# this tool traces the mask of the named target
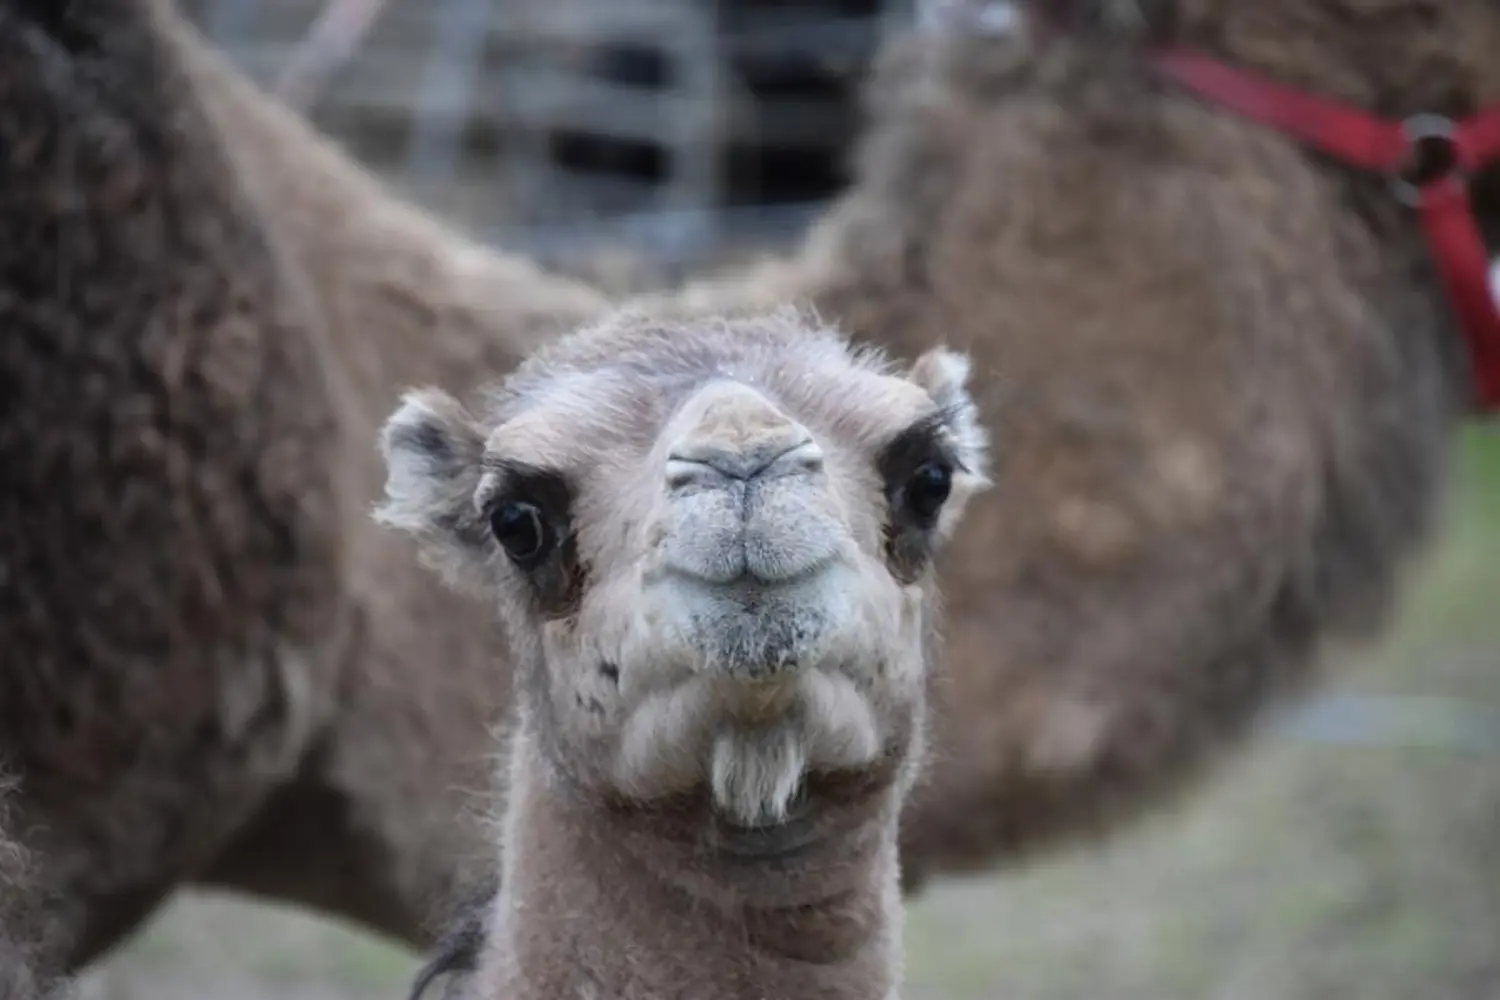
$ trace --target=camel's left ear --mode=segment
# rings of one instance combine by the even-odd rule
[[[401,404],[382,429],[379,445],[387,467],[385,498],[373,512],[377,522],[413,535],[420,543],[424,559],[455,583],[471,583],[472,571],[485,561],[487,529],[473,502],[481,479],[484,437],[477,424],[454,398],[436,389],[406,393]]]
[[[978,408],[967,387],[971,364],[967,355],[938,347],[925,353],[913,364],[909,378],[926,391],[938,407],[954,444],[959,459],[977,489],[989,485],[989,435],[981,421]]]

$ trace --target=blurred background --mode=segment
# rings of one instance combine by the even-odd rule
[[[1332,683],[1267,724],[1263,735],[1193,795],[1097,848],[1073,849],[993,876],[937,883],[908,912],[910,1000],[1073,998],[1324,998],[1469,1000],[1500,997],[1500,432],[1476,427],[1465,437],[1440,542],[1412,579],[1397,628],[1379,647],[1334,651]],[[914,0],[194,0],[186,5],[212,39],[263,86],[291,102],[398,189],[473,234],[623,290],[789,244],[846,183],[850,142],[862,127],[857,90],[880,40],[911,23]],[[303,911],[193,891],[89,974],[79,1000],[337,1000],[404,996],[418,958],[387,942]]]
[[[793,237],[831,195],[845,185],[848,146],[859,128],[858,89],[870,59],[885,34],[910,24],[918,0],[180,0],[208,34],[260,83],[306,113],[404,192],[484,238],[566,264],[581,256],[598,258],[602,246],[670,268]]]

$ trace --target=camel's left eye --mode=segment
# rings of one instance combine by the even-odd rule
[[[935,523],[943,505],[949,497],[952,488],[953,470],[947,463],[933,458],[923,463],[914,470],[904,487],[902,493],[903,505],[907,514],[918,526],[929,527]]]
[[[533,569],[546,558],[555,543],[555,536],[539,508],[533,504],[522,501],[508,501],[496,506],[490,517],[491,531],[514,564],[523,571]]]

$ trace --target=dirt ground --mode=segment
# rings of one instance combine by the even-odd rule
[[[1344,653],[1339,675],[1309,713],[1276,719],[1251,750],[1218,771],[1211,785],[1103,847],[1069,852],[1017,871],[936,886],[909,910],[909,997],[915,1000],[1043,1000],[1105,995],[1114,1000],[1281,1000],[1348,997],[1363,1000],[1500,1000],[1500,497],[1500,433],[1486,430],[1469,436],[1443,544],[1410,590],[1398,631],[1377,649]],[[191,892],[82,981],[79,1000],[364,1000],[403,997],[416,959],[401,949],[310,914]]]

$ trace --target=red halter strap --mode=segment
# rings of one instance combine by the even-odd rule
[[[1381,119],[1351,107],[1302,93],[1193,53],[1177,50],[1158,50],[1151,59],[1154,67],[1168,78],[1209,101],[1268,126],[1349,165],[1389,177],[1396,198],[1417,209],[1436,266],[1467,341],[1480,410],[1500,411],[1500,315],[1490,284],[1490,260],[1469,200],[1468,177],[1475,171],[1500,160],[1500,105],[1457,122],[1438,115],[1420,115],[1401,121]]]

